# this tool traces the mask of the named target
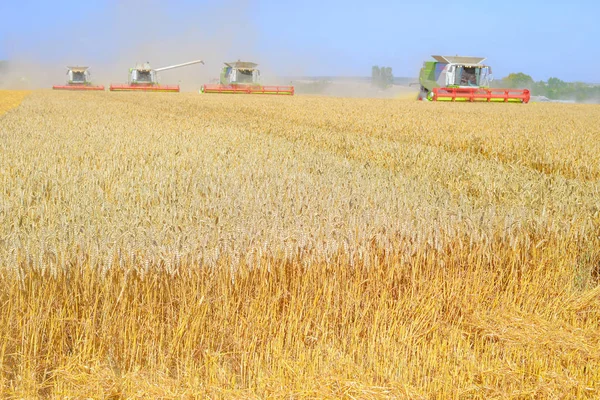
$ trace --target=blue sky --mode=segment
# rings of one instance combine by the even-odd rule
[[[263,67],[285,74],[369,76],[372,64],[391,66],[396,76],[416,76],[423,61],[433,54],[453,54],[485,56],[497,79],[511,72],[526,72],[538,80],[553,76],[565,80],[600,82],[600,28],[597,19],[600,14],[600,2],[586,0],[565,2],[552,0],[490,1],[359,1],[230,1],[84,0],[43,1],[39,0],[0,0],[0,13],[4,22],[0,26],[0,59],[21,58],[51,65],[83,60],[89,63],[122,63],[124,59],[144,57],[163,62],[179,62],[200,57],[215,65],[232,58],[244,58],[259,61]]]

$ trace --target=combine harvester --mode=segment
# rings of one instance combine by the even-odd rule
[[[258,94],[281,95],[294,95],[294,86],[263,86],[260,82],[260,71],[256,68],[258,64],[250,62],[239,61],[226,63],[221,72],[219,84],[204,84],[199,92],[204,93],[237,94]]]
[[[203,60],[197,60],[180,64],[160,68],[156,69],[152,69],[149,63],[138,64],[135,68],[130,68],[129,73],[129,79],[127,84],[110,84],[110,91],[133,91],[156,92],[179,92],[180,88],[179,85],[160,85],[158,81],[158,72],[200,63],[204,64]]]
[[[489,85],[492,80],[492,74],[491,67],[481,64],[486,58],[455,56],[431,56],[437,61],[426,61],[420,72],[419,80],[420,86],[419,100],[462,102],[497,102],[528,103],[530,99],[530,91],[526,89],[508,89],[490,88]]]
[[[82,67],[78,66],[74,67],[68,66],[67,69],[67,73],[68,77],[66,85],[54,85],[52,88],[55,90],[76,90],[80,91],[91,90],[103,90],[105,89],[103,85],[93,85],[90,80],[89,67],[84,66]]]

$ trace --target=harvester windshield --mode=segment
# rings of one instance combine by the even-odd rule
[[[467,87],[488,87],[491,76],[489,72],[489,67],[485,66],[473,66],[455,65],[453,69],[450,70],[450,75],[454,74],[453,80],[447,84],[452,86]]]
[[[138,82],[145,83],[153,83],[153,81],[151,71],[147,70],[138,70],[137,73],[136,81]]]
[[[457,73],[457,77],[460,82],[456,82],[461,86],[478,86],[479,77],[478,70],[474,67],[464,67],[460,66],[457,69],[460,71]]]
[[[249,69],[238,69],[237,72],[237,76],[235,81],[239,83],[253,83],[254,79],[253,70]]]
[[[85,75],[83,71],[74,71],[73,74],[72,82],[77,83],[85,83]]]
[[[73,84],[85,84],[88,79],[88,67],[67,67],[68,81]]]

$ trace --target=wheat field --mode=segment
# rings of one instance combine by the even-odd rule
[[[439,104],[400,99],[354,99],[300,96],[278,97],[143,93],[90,93],[35,91],[0,119],[0,398],[82,398],[483,399],[600,398],[600,108],[592,105],[538,104]]]

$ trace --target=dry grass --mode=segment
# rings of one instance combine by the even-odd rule
[[[600,389],[600,108],[582,105],[443,104],[396,100],[140,94],[36,92],[0,121],[0,386],[3,397],[104,398],[598,398]]]

